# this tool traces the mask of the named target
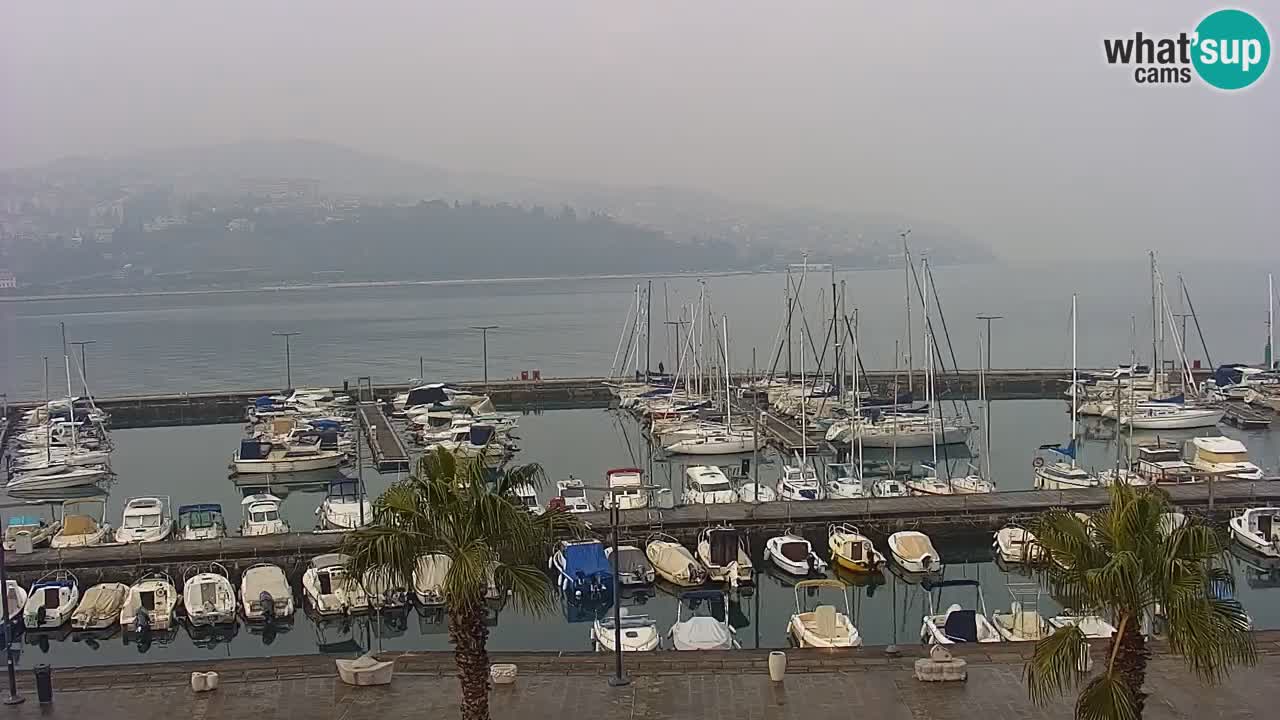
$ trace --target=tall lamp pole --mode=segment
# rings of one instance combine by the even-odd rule
[[[483,374],[484,387],[488,387],[487,349],[487,331],[500,328],[496,325],[486,325],[484,326],[472,326],[472,329],[482,331]]]
[[[13,631],[13,624],[10,618],[7,579],[4,551],[0,549],[0,610],[3,614],[4,648],[6,659],[8,682],[8,695],[2,702],[7,705],[16,705],[24,702],[24,698],[17,694],[15,660],[12,649],[11,642]]]
[[[285,338],[286,354],[286,390],[292,390],[291,371],[291,338],[302,333],[297,331],[285,332],[274,331],[271,335]]]
[[[87,384],[87,370],[85,346],[94,344],[98,341],[92,340],[86,341],[72,341],[68,344],[79,346],[80,352],[82,381],[85,389],[85,395],[89,396],[89,390]]]

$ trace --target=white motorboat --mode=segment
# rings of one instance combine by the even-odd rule
[[[1079,628],[1086,638],[1093,639],[1107,639],[1112,637],[1116,631],[1116,628],[1100,616],[1091,614],[1077,614],[1065,609],[1061,614],[1048,618],[1049,625],[1055,629],[1073,626]]]
[[[668,582],[681,587],[694,587],[704,584],[708,578],[707,571],[688,549],[671,536],[655,532],[646,542],[645,554],[658,576]]]
[[[1065,448],[1050,444],[1041,446],[1033,459],[1034,477],[1034,488],[1044,490],[1058,490],[1094,487],[1099,484],[1098,478],[1076,465],[1076,446],[1074,438]]]
[[[765,557],[777,567],[788,574],[803,577],[824,572],[828,565],[814,551],[809,541],[798,535],[789,532],[785,534],[768,538],[765,544]]]
[[[738,496],[728,479],[720,468],[713,466],[691,466],[685,470],[685,486],[681,502],[685,504],[718,504],[738,502]]]
[[[182,602],[189,622],[194,626],[204,626],[235,623],[238,606],[235,591],[226,570],[221,564],[214,562],[204,567],[193,566],[187,570],[184,581]]]
[[[1020,526],[1011,524],[1003,527],[994,534],[993,546],[999,559],[1008,564],[1035,564],[1043,559],[1043,549],[1036,541],[1034,534]]]
[[[957,579],[932,583],[930,587],[934,592],[929,592],[929,614],[922,619],[921,642],[945,645],[961,643],[987,643],[1000,642],[1002,638],[986,617],[986,607],[978,581],[970,579]],[[970,587],[975,588],[978,608],[967,609],[958,604],[951,604],[943,614],[936,611],[937,596],[940,597],[941,590],[948,587]]]
[[[9,614],[8,620],[12,625],[22,621],[25,608],[28,598],[28,591],[20,586],[15,580],[7,579],[6,581],[5,590],[7,594],[7,606]]]
[[[996,485],[983,477],[971,466],[968,474],[962,476],[949,478],[949,482],[953,494],[980,494],[996,492]]]
[[[122,583],[100,583],[91,587],[84,593],[71,617],[72,628],[76,630],[85,630],[104,629],[112,626],[119,622],[121,610],[129,594],[129,586]]]
[[[65,570],[57,570],[45,574],[30,587],[24,607],[23,620],[27,630],[51,629],[60,627],[68,621],[78,605],[80,598],[79,586],[75,575]]]
[[[290,529],[288,523],[282,518],[280,510],[282,500],[276,496],[264,493],[257,493],[244,498],[241,502],[243,518],[239,533],[245,537],[289,533]]]
[[[50,523],[41,518],[29,516],[16,515],[10,517],[6,523],[3,540],[3,549],[8,550],[14,550],[19,537],[24,535],[29,538],[33,548],[47,544],[61,528],[61,523],[57,521]]]
[[[877,498],[902,497],[906,497],[911,493],[904,481],[894,478],[879,478],[873,482],[871,489],[871,496]]]
[[[353,606],[360,606],[363,594],[357,584],[351,581],[346,572],[347,556],[339,553],[330,553],[315,557],[310,563],[303,575],[302,584],[303,594],[312,612],[321,616],[341,615],[352,611]]]
[[[923,466],[925,472],[924,475],[907,479],[905,484],[912,495],[922,496],[927,495],[949,495],[956,494],[950,480],[944,480],[937,475],[935,467],[925,462]]]
[[[823,485],[823,491],[826,499],[859,499],[867,496],[865,485],[853,465],[843,463],[827,465],[827,477]]]
[[[226,536],[226,527],[221,505],[214,503],[202,503],[204,504],[183,505],[178,507],[178,540],[200,540],[219,539]]]
[[[1121,425],[1146,430],[1190,429],[1214,426],[1222,420],[1225,411],[1221,408],[1184,406],[1186,405],[1155,402],[1140,403],[1132,408],[1123,409],[1118,419]]]
[[[363,575],[360,585],[363,591],[360,595],[365,598],[368,609],[377,612],[398,610],[407,606],[410,598],[410,593],[402,584],[395,580],[393,574],[384,570],[371,568]]]
[[[1258,466],[1249,461],[1248,450],[1242,442],[1222,436],[1216,437],[1195,437],[1187,442],[1190,458],[1188,463],[1194,470],[1214,475],[1226,480],[1260,480],[1264,478],[1264,472]]]
[[[587,498],[585,489],[581,480],[571,477],[557,482],[558,496],[553,504],[558,504],[566,511],[572,513],[584,513],[596,511],[594,507]]]
[[[546,510],[540,504],[535,487],[527,483],[523,483],[512,486],[512,494],[516,503],[532,514],[537,515],[543,514]]]
[[[918,531],[899,531],[889,536],[888,543],[890,553],[897,564],[907,573],[940,573],[943,566],[940,556],[926,534]]]
[[[1233,539],[1244,547],[1263,556],[1280,558],[1280,507],[1271,506],[1248,509],[1231,517],[1228,524]]]
[[[630,615],[627,607],[619,608],[621,624],[616,624],[611,613],[604,618],[595,620],[591,632],[591,639],[594,651],[613,652],[617,649],[617,630],[621,629],[621,649],[625,652],[640,652],[657,650],[660,645],[660,632],[656,621],[646,615]]]
[[[436,553],[424,555],[418,558],[413,576],[414,592],[417,602],[424,607],[437,607],[446,605],[446,599],[444,586],[445,580],[452,565],[452,560],[448,555]]]
[[[90,498],[88,499],[68,500],[63,503],[62,516],[62,525],[50,541],[50,546],[55,549],[92,546],[104,543],[111,537],[111,526],[105,522],[106,499]],[[96,509],[96,515],[90,514]]]
[[[1009,610],[998,610],[991,613],[992,624],[1001,638],[1010,642],[1040,641],[1053,632],[1053,628],[1038,610],[1041,587],[1036,584],[1010,584],[1009,591],[1012,599]]]
[[[859,531],[857,527],[847,524],[834,524],[828,527],[828,546],[833,563],[838,567],[856,573],[879,573],[885,562],[885,556],[876,549],[873,542]]]
[[[756,447],[756,436],[752,430],[731,430],[679,441],[666,446],[665,451],[672,454],[705,455],[720,455],[752,452]]]
[[[703,529],[699,535],[697,550],[698,559],[707,570],[709,579],[714,582],[726,582],[736,588],[742,583],[751,583],[753,579],[753,568],[751,558],[746,546],[746,541],[741,532],[731,526],[711,526]]]
[[[320,528],[327,530],[354,530],[370,523],[373,519],[373,507],[357,480],[349,479],[341,479],[330,483],[325,497],[316,511]]]
[[[637,587],[651,585],[655,579],[655,571],[643,550],[633,545],[619,545],[616,561],[614,557],[614,551],[612,547],[606,548],[605,553],[618,577],[620,585],[624,587]]]
[[[606,479],[610,492],[606,493],[602,501],[602,508],[609,509],[616,502],[620,509],[625,510],[646,508],[649,504],[649,496],[643,488],[643,471],[638,468],[617,468],[606,471]]]
[[[90,486],[108,477],[111,473],[103,466],[73,466],[61,465],[39,472],[15,475],[4,486],[5,491],[11,493],[27,493],[41,491],[59,490]]]
[[[174,624],[174,616],[181,599],[171,579],[162,572],[153,572],[144,576],[130,586],[129,594],[121,608],[119,618],[122,627],[128,632],[140,633],[150,631],[168,631]]]
[[[313,445],[275,447],[271,443],[253,439],[246,439],[241,442],[240,448],[233,456],[232,467],[237,474],[283,474],[335,468],[340,465],[345,456],[341,451],[321,449],[319,441]]]
[[[129,498],[122,512],[122,523],[115,533],[115,541],[119,543],[145,543],[162,541],[169,538],[173,529],[173,521],[168,512],[168,499],[156,497]]]
[[[732,626],[728,624],[727,599],[721,591],[692,591],[681,594],[677,607],[677,618],[669,633],[673,648],[680,651],[715,650],[730,650],[738,647]],[[711,606],[718,602],[724,621],[714,617],[715,610]],[[695,614],[703,607],[706,615]]]
[[[277,620],[286,620],[292,618],[295,608],[293,594],[286,575],[278,566],[266,563],[260,563],[247,568],[242,575],[240,586],[240,600],[244,617],[247,622],[263,622]]]
[[[795,586],[796,612],[791,616],[788,626],[788,633],[793,644],[800,648],[852,648],[861,646],[862,640],[852,620],[852,611],[846,586],[837,580],[825,579],[801,580]],[[839,592],[844,600],[845,612],[841,613],[832,604],[819,604],[812,608],[808,607],[807,599],[819,597],[822,590]]]
[[[784,464],[776,488],[779,501],[800,501],[817,500],[821,493],[821,489],[815,468],[805,460],[801,460],[799,464]]]
[[[763,483],[747,482],[742,482],[735,488],[740,502],[755,504],[771,502],[775,501],[777,497],[775,490],[772,486]]]

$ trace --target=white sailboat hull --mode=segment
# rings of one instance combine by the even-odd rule
[[[294,473],[333,468],[338,467],[343,455],[337,451],[314,457],[276,460],[242,460],[238,458],[233,462],[234,470],[240,474]]]
[[[911,448],[928,447],[932,445],[934,434],[925,430],[896,433],[863,433],[861,441],[862,447],[873,448]],[[947,427],[937,434],[937,443],[941,445],[946,444],[962,444],[968,441],[971,432],[969,428]]]
[[[1129,425],[1136,429],[1155,430],[1190,429],[1215,426],[1222,419],[1224,411],[1215,409],[1203,409],[1199,410],[1189,410],[1165,415],[1145,416],[1121,416],[1120,424]]]

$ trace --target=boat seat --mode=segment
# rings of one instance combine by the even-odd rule
[[[952,610],[946,615],[943,632],[947,637],[958,643],[971,642],[978,642],[978,637],[976,615],[976,611],[971,609]]]
[[[64,518],[63,529],[63,535],[89,535],[97,532],[97,522],[92,518],[85,515],[71,515]]]
[[[838,626],[836,608],[830,605],[818,605],[813,612],[814,622],[814,629],[815,633],[822,637],[827,638],[838,636]]]

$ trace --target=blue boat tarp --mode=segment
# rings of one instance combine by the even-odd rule
[[[611,568],[601,543],[597,542],[587,542],[567,545],[563,549],[564,561],[564,572],[568,577],[580,580],[612,578]]]
[[[43,522],[40,518],[31,516],[13,516],[8,519],[7,524],[12,527],[24,527],[40,525]]]

